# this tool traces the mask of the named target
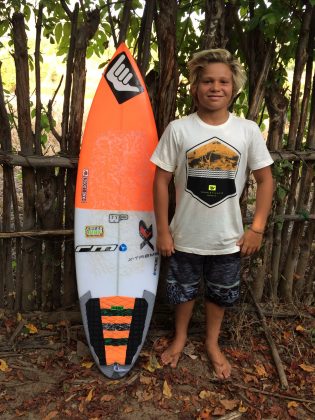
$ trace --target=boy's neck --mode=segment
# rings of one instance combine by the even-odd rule
[[[220,110],[220,112],[205,112],[201,110],[197,110],[197,114],[201,120],[207,124],[212,125],[219,125],[223,124],[228,120],[229,116],[229,111],[227,110]]]

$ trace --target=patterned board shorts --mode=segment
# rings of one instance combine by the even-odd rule
[[[240,290],[240,252],[223,255],[200,255],[176,251],[169,259],[169,265],[167,277],[167,294],[170,303],[175,304],[183,303],[195,299],[198,293],[199,285],[201,279],[203,276],[205,287],[205,296],[207,300],[223,307],[232,306],[239,298]]]

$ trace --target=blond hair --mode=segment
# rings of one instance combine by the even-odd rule
[[[194,54],[192,59],[188,63],[189,76],[190,88],[196,102],[195,92],[200,79],[201,74],[204,68],[210,63],[222,63],[227,65],[230,69],[232,73],[232,77],[233,89],[232,95],[233,99],[242,88],[246,81],[246,76],[243,67],[236,57],[235,59],[232,55],[228,50],[224,49],[209,49]]]

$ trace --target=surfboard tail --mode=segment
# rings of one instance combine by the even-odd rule
[[[117,363],[121,365],[131,365],[138,348],[142,342],[144,328],[148,310],[148,302],[143,298],[135,298],[119,296],[111,296],[113,297],[92,298],[87,301],[86,306],[86,311],[90,342],[99,360],[100,365],[111,365]]]

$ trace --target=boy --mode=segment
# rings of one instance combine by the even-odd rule
[[[169,271],[167,277],[167,292],[170,303],[175,304],[175,333],[174,340],[161,356],[163,364],[176,366],[187,339],[187,331],[198,289],[199,280],[202,274],[205,282],[206,336],[206,349],[218,379],[228,378],[231,373],[231,366],[219,348],[218,339],[225,308],[234,304],[239,299],[240,256],[250,256],[260,248],[266,222],[271,205],[273,192],[273,182],[270,167],[273,163],[258,126],[253,122],[230,114],[228,108],[246,80],[240,63],[225,49],[214,49],[196,53],[188,64],[191,92],[197,108],[197,112],[169,123],[151,159],[157,165],[154,183],[154,202],[157,226],[157,248],[161,255],[169,257]],[[239,200],[246,181],[248,168],[252,171],[257,184],[256,207],[252,225],[244,233],[243,228]],[[176,211],[170,226],[168,224],[168,186],[174,173],[176,190]]]

